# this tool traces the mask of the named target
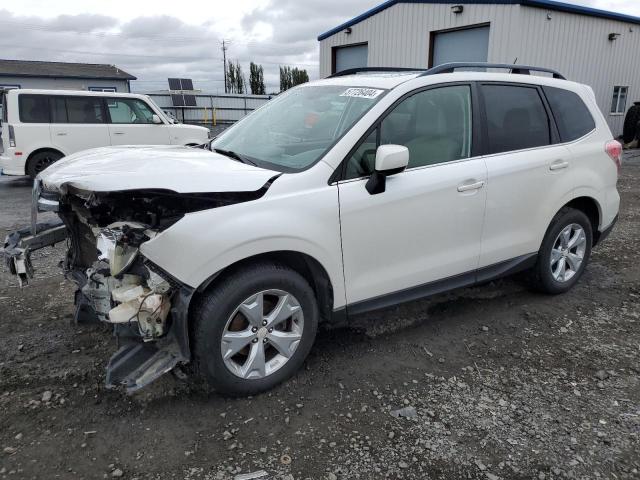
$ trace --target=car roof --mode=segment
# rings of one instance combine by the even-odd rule
[[[24,94],[58,95],[70,95],[93,96],[127,97],[134,98],[144,97],[146,95],[131,93],[107,92],[80,90],[56,90],[34,89],[11,89],[6,92],[11,95]]]
[[[428,75],[422,75],[425,71],[399,71],[397,72],[375,72],[357,73],[334,77],[328,77],[324,79],[309,83],[309,85],[339,85],[349,87],[361,87],[391,89],[420,78],[423,85],[468,81],[483,81],[530,84],[556,87],[580,92],[585,87],[581,84],[563,79],[553,78],[549,75],[530,75],[510,73],[463,71],[448,73],[440,73]]]

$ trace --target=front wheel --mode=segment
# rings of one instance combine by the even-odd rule
[[[582,275],[590,257],[593,237],[591,223],[587,216],[581,211],[565,206],[554,218],[546,233],[539,251],[536,265],[533,270],[535,287],[546,293],[555,294],[564,293],[573,287]]]
[[[200,301],[194,312],[193,325],[194,358],[197,371],[215,389],[223,393],[235,395],[251,395],[270,389],[291,376],[300,368],[308,354],[314,341],[319,317],[314,291],[303,277],[293,270],[276,264],[264,263],[238,271],[218,282]]]

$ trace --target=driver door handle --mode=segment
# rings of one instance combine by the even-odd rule
[[[457,189],[458,192],[464,192],[474,190],[478,190],[482,188],[486,182],[482,181],[476,181],[478,182],[470,183],[465,183],[458,186]]]
[[[124,132],[113,132],[114,135],[124,135]]]

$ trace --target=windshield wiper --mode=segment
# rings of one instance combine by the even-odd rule
[[[234,159],[243,163],[255,166],[257,164],[245,156],[239,154],[233,151],[216,148],[212,149],[217,153],[219,153],[228,157]]]

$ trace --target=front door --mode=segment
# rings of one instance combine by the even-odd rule
[[[106,98],[110,119],[109,129],[112,145],[166,145],[170,143],[168,126],[163,123],[157,124],[153,123],[153,111],[146,102],[136,98],[114,98]]]
[[[449,279],[463,273],[473,274],[478,264],[485,203],[486,166],[482,158],[472,157],[471,89],[469,85],[455,85],[424,90],[409,96],[396,106],[360,144],[347,161],[344,180],[339,182],[340,214],[347,300],[351,312],[365,311],[364,305],[373,303],[383,307],[386,298],[392,302],[420,297],[420,290],[439,280]],[[381,144],[399,144],[408,147],[410,158],[407,170],[388,178],[385,192],[371,196],[364,187],[373,168],[376,148]]]

